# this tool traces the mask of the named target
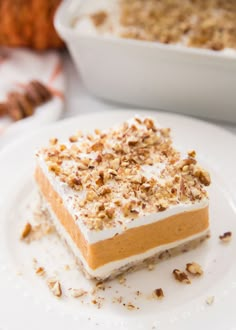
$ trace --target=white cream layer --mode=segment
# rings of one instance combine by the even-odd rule
[[[38,159],[38,165],[41,169],[46,177],[49,181],[53,188],[58,194],[62,199],[63,205],[74,219],[79,218],[75,221],[87,242],[91,244],[110,238],[127,230],[133,228],[151,224],[164,219],[168,217],[176,215],[180,213],[193,211],[199,209],[205,208],[209,203],[207,198],[193,204],[187,204],[181,203],[177,205],[171,206],[166,210],[162,212],[158,212],[149,214],[140,214],[140,216],[134,220],[125,218],[125,226],[118,224],[114,227],[110,228],[106,228],[98,231],[94,230],[90,230],[80,219],[81,219],[79,208],[74,205],[78,205],[78,198],[83,199],[86,193],[85,191],[80,192],[78,193],[71,189],[67,185],[56,178],[55,174],[49,171],[47,165],[43,159],[44,158],[40,155]],[[124,217],[121,213],[117,215],[118,220],[123,220]],[[152,168],[153,171],[153,165]]]
[[[86,261],[82,255],[79,249],[74,242],[71,237],[61,224],[52,210],[48,203],[44,200],[45,205],[51,215],[51,219],[58,233],[62,239],[64,239],[76,258],[81,261],[82,264],[87,273],[93,277],[104,279],[108,277],[115,271],[129,264],[138,262],[146,259],[153,256],[158,253],[178,246],[182,244],[201,237],[201,236],[205,236],[208,232],[209,228],[205,230],[200,233],[190,236],[185,239],[176,241],[172,243],[159,246],[155,248],[149,250],[141,254],[135,255],[127,258],[112,262],[106,264],[94,270],[89,267]]]
[[[74,27],[78,34],[90,36],[104,36],[102,37],[110,36],[114,36],[119,37],[122,32],[127,31],[127,28],[123,28],[119,23],[119,9],[118,0],[89,0],[81,5],[80,10],[80,15],[75,23]],[[98,12],[99,11],[105,11],[108,15],[107,23],[105,23],[102,27],[96,28],[96,27],[90,17],[91,14]],[[226,48],[220,51],[217,51],[217,54],[225,55],[231,57],[236,57],[236,49]],[[187,40],[186,35],[183,40],[175,45],[179,47],[185,45]]]

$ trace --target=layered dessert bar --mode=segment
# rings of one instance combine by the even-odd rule
[[[185,251],[194,247],[204,240],[209,233],[208,198],[205,186],[210,185],[210,175],[197,163],[195,150],[190,151],[184,157],[173,145],[169,128],[161,128],[150,118],[135,117],[119,126],[105,131],[96,130],[93,134],[83,134],[79,132],[69,137],[68,141],[61,143],[56,139],[52,139],[50,145],[39,150],[36,154],[37,164],[35,174],[36,181],[44,204],[50,213],[50,218],[62,239],[67,243],[84,272],[89,277],[101,280],[113,277],[125,271],[143,267],[149,261],[155,262],[161,259],[166,255],[170,256]]]
[[[217,51],[225,49],[236,49],[236,2],[231,0],[220,1],[218,0],[207,1],[203,0],[194,1],[188,0],[183,1],[179,0],[108,0],[99,1],[99,4],[90,0],[88,4],[84,4],[85,13],[80,16],[73,22],[75,29],[84,34],[90,33],[97,35],[107,36],[111,35],[126,38],[165,43],[166,44],[180,44],[193,47],[207,48]]]

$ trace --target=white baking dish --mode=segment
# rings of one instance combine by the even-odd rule
[[[110,2],[115,0],[70,0],[61,4],[55,18],[55,25],[57,30],[66,43],[86,85],[93,94],[102,98],[131,105],[154,108],[172,111],[214,119],[236,122],[236,52],[224,51],[217,52],[209,50],[190,48],[180,45],[167,45],[156,42],[150,42],[124,39],[114,36],[102,36],[95,33],[81,33],[72,27],[72,22],[85,10],[97,10],[101,4],[104,5],[104,1]]]

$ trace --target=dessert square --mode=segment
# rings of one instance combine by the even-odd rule
[[[114,277],[126,271],[141,268],[151,262],[155,262],[195,247],[207,237],[209,232],[208,197],[205,187],[210,184],[210,175],[197,163],[195,150],[189,151],[185,157],[173,146],[169,128],[161,128],[150,118],[134,117],[120,126],[104,131],[97,130],[92,134],[84,134],[79,132],[69,137],[68,141],[61,143],[55,138],[50,140],[50,145],[37,151],[35,177],[43,203],[49,211],[50,218],[59,234],[69,247],[87,277],[102,280]]]

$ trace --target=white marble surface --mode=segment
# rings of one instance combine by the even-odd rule
[[[81,114],[91,113],[91,121],[92,119],[92,113],[105,110],[109,110],[114,111],[122,107],[128,107],[126,106],[107,102],[92,96],[84,86],[78,73],[73,63],[68,54],[64,54],[64,59],[66,75],[66,111],[63,117],[68,117],[75,116]],[[236,124],[225,123],[221,122],[213,123],[224,128],[236,134]],[[236,110],[236,104],[235,106],[235,112]]]

